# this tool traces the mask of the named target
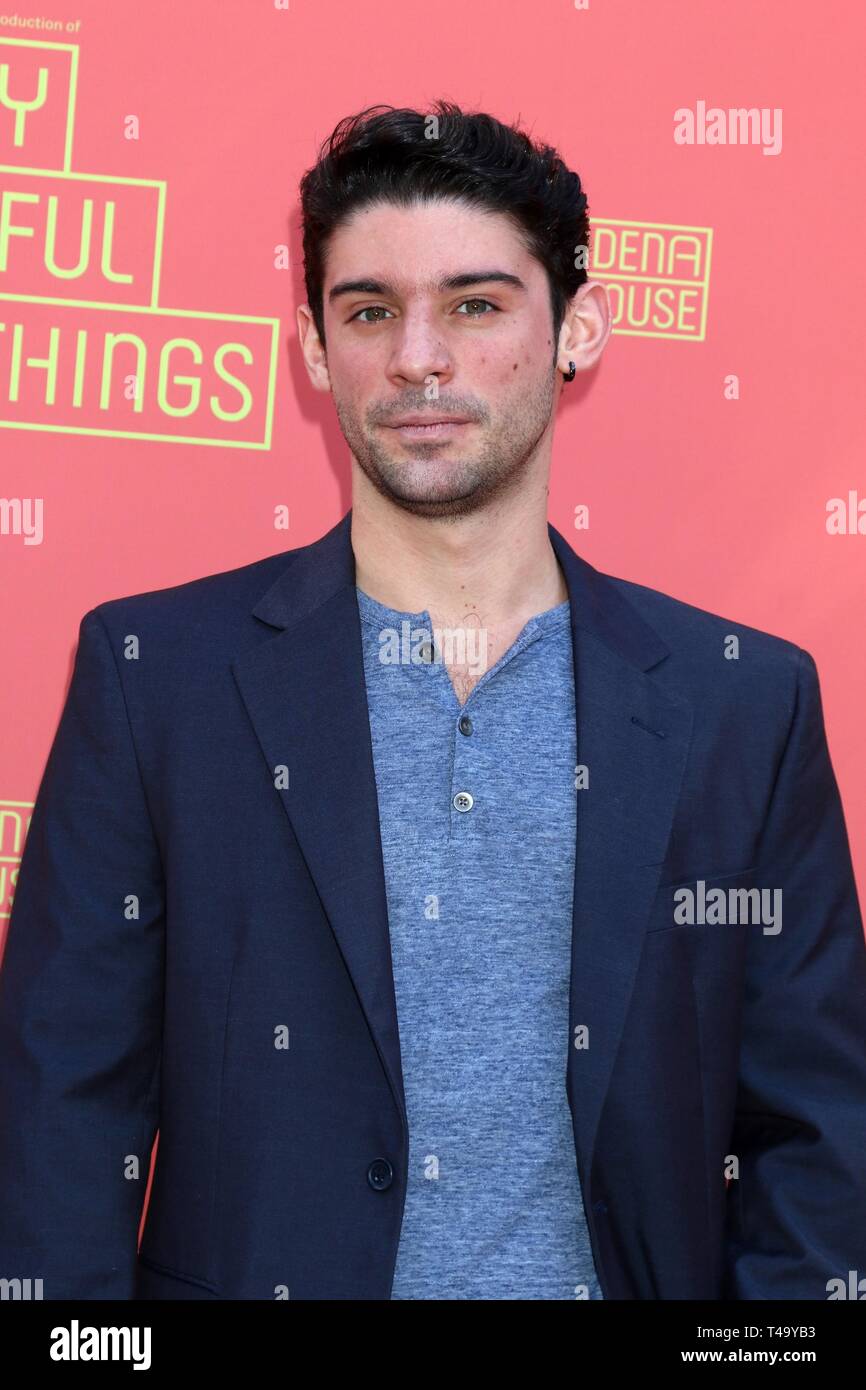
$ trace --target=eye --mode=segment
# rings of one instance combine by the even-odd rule
[[[350,321],[357,319],[357,320],[368,323],[373,322],[381,322],[381,319],[371,320],[362,319],[361,315],[371,312],[375,312],[386,313],[390,312],[382,306],[369,306],[363,309],[351,317]]]
[[[498,312],[497,307],[487,300],[479,297],[474,297],[463,302],[459,307],[458,312],[466,306],[487,306],[481,310],[477,308],[468,310],[465,316],[470,317],[480,317],[485,316],[488,310]],[[380,305],[366,307],[350,317],[350,321],[356,320],[361,322],[370,323],[382,322],[383,318],[368,319],[362,316],[367,314],[390,315],[391,311]]]
[[[482,298],[473,298],[465,301],[458,307],[462,309],[464,304],[475,305],[486,305],[494,311],[498,311],[492,303]],[[471,312],[466,315],[476,317],[485,316],[476,312]]]

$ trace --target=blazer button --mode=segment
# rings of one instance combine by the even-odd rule
[[[384,1191],[393,1183],[394,1171],[390,1162],[383,1158],[376,1158],[369,1166],[367,1172],[367,1178],[370,1185],[375,1191]]]
[[[593,1210],[597,1213],[602,1214],[606,1214],[608,1210],[607,1202],[603,1200],[598,1200],[593,1203]]]

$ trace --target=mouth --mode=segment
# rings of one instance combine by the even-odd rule
[[[413,421],[399,423],[384,427],[407,441],[417,441],[426,440],[431,441],[451,439],[470,426],[472,422],[465,420],[440,420],[427,422]]]

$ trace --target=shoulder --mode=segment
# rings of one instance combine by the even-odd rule
[[[765,708],[769,705],[788,720],[794,712],[801,680],[818,682],[813,655],[785,636],[756,627],[736,617],[720,614],[656,589],[612,575],[603,577],[664,642],[669,654],[652,672],[676,694],[708,700],[728,694],[736,705]]]
[[[101,623],[112,637],[121,639],[127,634],[143,631],[192,640],[201,635],[213,638],[220,633],[228,635],[233,628],[248,621],[251,610],[262,593],[291,566],[298,554],[308,547],[299,547],[262,558],[241,566],[202,576],[177,584],[123,596],[101,602],[83,616],[82,625],[95,621]]]

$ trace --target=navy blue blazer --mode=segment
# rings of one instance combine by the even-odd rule
[[[0,981],[0,1277],[42,1278],[45,1299],[389,1299],[406,1192],[408,1136],[349,513],[318,542],[179,586],[103,603],[83,616],[72,682],[42,778],[21,865]],[[866,949],[841,804],[827,748],[815,661],[799,646],[594,569],[549,527],[571,600],[579,762],[589,770],[578,804],[569,1037],[563,1039],[563,1080],[596,1268],[607,1299],[827,1299],[827,1281],[866,1273]],[[782,930],[730,910],[688,924],[676,915],[684,887],[732,904],[750,887],[782,892]],[[136,1244],[156,1130],[160,1136],[141,1251]],[[730,635],[739,637],[739,659],[724,656]]]

